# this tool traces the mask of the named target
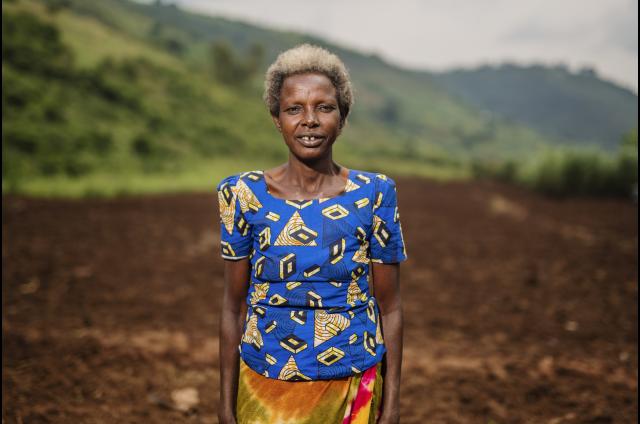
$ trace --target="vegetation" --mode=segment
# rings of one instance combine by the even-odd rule
[[[193,14],[163,3],[145,4],[119,0],[84,1],[76,0],[17,0],[3,3],[3,192],[73,196],[212,189],[222,176],[248,168],[266,168],[286,160],[287,151],[274,128],[261,99],[263,71],[278,52],[305,40],[327,46],[344,58],[352,74],[357,94],[357,103],[346,129],[335,147],[338,160],[349,167],[446,179],[482,174],[488,160],[510,164],[509,176],[523,173],[517,163],[548,150],[559,141],[495,114],[482,113],[455,98],[433,81],[433,75],[394,68],[374,56],[367,56],[298,34],[277,32],[222,19]]]
[[[227,43],[218,41],[211,44],[211,50],[212,64],[214,71],[214,75],[220,83],[235,86],[239,86],[249,83],[253,77],[255,77],[263,60],[264,50],[260,44],[254,44],[250,50],[247,59],[243,61],[237,58],[231,46]]]
[[[637,130],[633,130],[622,138],[616,156],[607,155],[597,150],[553,149],[529,161],[508,161],[497,163],[474,162],[472,166],[474,176],[478,178],[491,178],[507,182],[513,182],[553,196],[583,195],[598,196],[613,196],[632,197],[637,200],[638,160]]]
[[[217,86],[204,75],[187,76],[188,69],[174,69],[140,56],[117,59],[107,56],[89,68],[77,66],[74,52],[63,42],[59,29],[49,21],[34,13],[4,10],[3,18],[3,191],[22,191],[26,187],[41,186],[48,181],[65,184],[72,179],[103,182],[104,178],[87,178],[93,175],[126,175],[128,179],[139,180],[142,174],[156,180],[163,175],[174,174],[194,174],[193,169],[203,169],[205,162],[224,156],[234,156],[241,152],[277,157],[277,150],[259,148],[257,144],[276,146],[268,136],[259,136],[270,133],[269,121],[252,122],[262,111],[261,105],[245,101],[222,86]],[[261,143],[244,145],[250,131],[254,131]],[[87,193],[114,192],[108,187],[86,187]],[[243,125],[233,125],[232,117],[244,117]],[[212,181],[202,181],[202,185],[212,185]],[[240,110],[249,110],[248,118]]]

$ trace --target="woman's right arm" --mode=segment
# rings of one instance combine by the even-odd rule
[[[219,421],[225,424],[236,424],[235,413],[238,389],[239,367],[239,353],[238,348],[241,339],[247,307],[245,300],[248,292],[250,275],[250,261],[248,257],[236,261],[224,260],[224,285],[221,309],[221,316],[219,332],[220,384],[220,392]]]

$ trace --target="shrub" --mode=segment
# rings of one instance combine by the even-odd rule
[[[525,162],[510,160],[502,162],[474,160],[470,163],[470,172],[476,179],[489,178],[507,182],[513,182],[552,196],[588,195],[595,196],[636,196],[637,190],[638,155],[637,148],[637,131],[633,130],[624,136],[618,153],[612,156],[597,150],[553,149],[538,157]]]
[[[61,41],[59,30],[55,27],[44,22],[31,14],[25,13],[8,13],[2,12],[2,52],[3,64],[9,64],[16,69],[26,72],[34,73],[50,77],[67,77],[72,67],[72,53]]]
[[[623,152],[613,157],[600,152],[567,150],[552,152],[542,157],[532,168],[522,183],[538,191],[555,196],[582,195],[607,196],[630,196],[634,183],[637,183],[637,153],[633,155]]]

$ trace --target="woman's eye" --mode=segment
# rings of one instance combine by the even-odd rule
[[[329,112],[334,110],[334,107],[330,105],[322,105],[318,108],[323,111]]]
[[[286,112],[291,114],[296,113],[297,113],[302,109],[298,106],[294,106],[286,109]]]

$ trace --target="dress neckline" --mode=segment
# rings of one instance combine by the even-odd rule
[[[348,171],[347,180],[345,185],[340,193],[334,196],[330,197],[326,197],[303,199],[288,199],[280,198],[275,196],[270,192],[269,187],[266,181],[265,170],[260,170],[263,176],[262,178],[263,186],[267,195],[274,199],[284,202],[300,202],[317,201],[321,200],[326,201],[334,199],[343,196],[347,193],[350,186],[352,182],[352,176],[353,170],[349,168]]]

